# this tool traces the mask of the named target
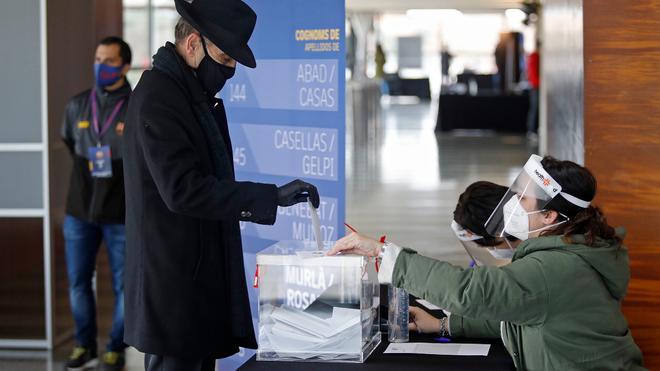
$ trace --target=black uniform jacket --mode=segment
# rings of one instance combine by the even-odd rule
[[[182,357],[223,357],[237,352],[239,347],[256,348],[244,270],[239,219],[268,225],[275,222],[277,207],[277,189],[275,185],[236,181],[233,172],[233,162],[225,112],[221,100],[208,100],[190,67],[184,65],[182,77],[177,79],[157,69],[145,71],[133,94],[128,110],[125,137],[126,216],[127,248],[125,275],[125,342],[146,353]],[[226,175],[214,176],[212,159],[204,132],[194,115],[192,105],[207,100],[226,143],[224,158],[229,162]]]
[[[121,87],[111,93],[99,88],[94,89],[96,95],[99,125],[101,129],[110,117],[112,112],[119,103],[123,101],[105,134],[100,139],[93,125],[90,94],[91,88],[73,97],[66,106],[61,133],[61,137],[71,152],[73,161],[66,207],[67,214],[92,223],[123,224],[125,215],[124,180],[122,160],[123,154],[123,134],[125,126],[125,117],[131,90],[130,84],[126,83]],[[102,178],[92,177],[89,162],[89,148],[100,144],[110,146],[112,157],[112,176]]]

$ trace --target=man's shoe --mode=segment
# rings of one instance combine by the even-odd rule
[[[108,351],[103,355],[101,363],[101,371],[120,371],[124,369],[125,363],[125,356],[124,352],[120,352]]]
[[[78,346],[76,346],[73,350],[65,364],[65,370],[70,371],[79,371],[91,369],[96,367],[98,363],[96,352],[95,352],[90,349]]]

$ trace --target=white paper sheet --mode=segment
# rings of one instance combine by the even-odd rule
[[[489,351],[490,345],[488,344],[476,344],[454,343],[391,343],[384,352],[386,354],[400,354],[404,353],[409,354],[446,355],[455,356],[487,356]]]
[[[325,320],[307,313],[283,307],[279,307],[274,309],[270,317],[275,321],[286,324],[312,336],[324,338],[332,337],[349,328],[360,323],[361,314],[359,309],[333,308],[332,318]]]
[[[417,302],[425,307],[430,310],[440,310],[443,309],[425,300],[421,299],[416,299]]]
[[[319,217],[317,209],[313,207],[311,200],[308,200],[308,204],[311,211],[312,222],[315,236],[317,244],[318,250],[323,250],[323,238],[321,234],[321,226]]]

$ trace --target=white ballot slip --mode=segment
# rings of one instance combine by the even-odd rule
[[[461,356],[487,356],[491,345],[487,344],[446,343],[391,343],[384,352],[386,354],[419,354],[438,355]]]
[[[310,208],[312,218],[312,222],[318,250],[323,250],[323,239],[321,235],[321,227],[320,220],[319,218],[317,209],[312,205],[311,200],[308,200],[308,204]]]

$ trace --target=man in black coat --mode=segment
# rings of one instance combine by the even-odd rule
[[[298,180],[279,188],[274,185],[235,181],[231,145],[223,101],[214,97],[233,74],[236,62],[252,68],[257,64],[247,44],[256,22],[256,14],[241,0],[175,0],[176,7],[181,16],[175,30],[176,45],[168,43],[154,55],[153,69],[144,73],[131,98],[125,132],[125,167],[127,248],[125,286],[125,342],[145,353],[146,370],[213,370],[215,359],[235,354],[239,347],[256,348],[244,272],[239,220],[265,224],[275,223],[277,206],[289,206],[309,199],[318,208],[319,196],[316,187]]]

